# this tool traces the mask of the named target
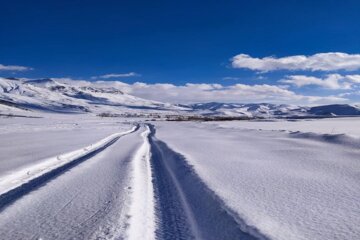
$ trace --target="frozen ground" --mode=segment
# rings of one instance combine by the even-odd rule
[[[134,119],[130,121],[119,118],[99,118],[94,116],[48,114],[41,118],[0,118],[0,230],[2,239],[240,239],[360,239],[360,205],[358,200],[360,196],[360,129],[359,118],[305,121],[249,122],[154,122],[150,124]]]

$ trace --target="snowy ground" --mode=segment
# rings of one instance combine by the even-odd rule
[[[232,122],[228,123],[181,123],[176,125],[165,123],[159,125],[156,137],[167,143],[168,147],[184,157],[194,169],[209,188],[213,190],[224,202],[224,208],[234,216],[246,228],[255,228],[260,235],[273,239],[360,239],[360,204],[356,199],[360,199],[360,161],[359,138],[352,141],[342,141],[343,135],[336,135],[332,138],[325,135],[303,135],[299,133],[294,134],[280,131],[258,131],[258,122],[254,125],[253,129],[241,129],[244,125],[250,127],[252,123]],[[336,121],[340,125],[347,123],[345,130],[359,132],[358,119]],[[290,123],[278,123],[278,126],[267,126],[265,121],[261,126],[272,129],[290,125]],[[307,121],[303,126],[297,124],[296,130],[308,132]],[[322,125],[321,121],[328,122],[324,120],[318,120],[317,124]]]
[[[322,119],[292,120],[287,121],[281,120],[270,120],[248,121],[235,121],[223,123],[215,123],[215,125],[220,126],[226,128],[249,129],[262,130],[276,130],[292,132],[310,132],[322,134],[345,134],[349,136],[355,137],[360,137],[360,117],[348,118],[334,118]]]
[[[0,152],[2,156],[0,160],[0,174],[22,167],[25,165],[30,165],[38,161],[64,153],[75,150],[93,143],[114,133],[123,131],[131,127],[127,124],[116,124],[116,122],[105,119],[93,118],[78,116],[68,116],[46,115],[46,118],[0,118]]]
[[[263,122],[240,121],[236,122],[155,122],[151,123],[117,118],[102,118],[86,115],[69,115],[49,114],[41,118],[0,118],[0,232],[3,239],[284,239],[360,239],[360,233],[360,173],[360,119],[356,118]]]

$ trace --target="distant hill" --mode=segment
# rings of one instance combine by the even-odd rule
[[[8,111],[7,112],[28,110],[29,111],[57,112],[62,113],[110,113],[139,112],[144,111],[149,112],[153,111],[155,112],[159,111],[172,113],[184,109],[178,106],[139,98],[125,93],[115,86],[113,87],[102,86],[95,84],[88,83],[87,85],[79,84],[75,81],[68,83],[59,82],[53,79],[48,79],[24,80],[12,78],[0,78],[0,112]]]
[[[212,102],[208,103],[202,103],[192,104],[188,106],[193,109],[193,111],[203,115],[214,116],[220,115],[221,116],[237,116],[260,117],[300,117],[323,116],[353,116],[360,115],[360,107],[358,106],[346,104],[340,104],[326,105],[313,107],[290,105],[282,104],[256,103],[247,104],[231,103],[227,103]]]
[[[347,115],[351,116],[352,115],[360,115],[360,109],[358,106],[354,106],[346,104],[332,104],[334,105],[330,105],[318,106],[310,108],[308,112],[311,114],[318,115],[333,115],[338,116]]]

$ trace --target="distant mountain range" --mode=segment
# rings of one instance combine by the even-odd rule
[[[321,116],[353,116],[360,115],[360,106],[345,104],[339,104],[325,105],[312,107],[291,105],[262,103],[250,104],[224,103],[210,102],[212,103],[199,103],[190,105],[191,108],[196,112],[203,115],[208,115],[212,116],[216,115],[231,116],[237,116],[260,117],[268,118],[273,117],[298,117]]]
[[[221,103],[215,102],[190,104],[186,105],[182,104],[171,104],[148,100],[137,97],[124,93],[119,85],[110,86],[106,84],[102,85],[97,83],[70,81],[64,82],[50,79],[25,80],[13,78],[0,78],[0,114],[25,114],[41,112],[74,113],[117,114],[122,114],[126,113],[135,114],[141,113],[145,114],[152,113],[160,114],[219,116],[239,117],[243,116],[248,117],[261,117],[265,118],[280,117],[296,117],[323,116],[353,116],[360,115],[360,106],[345,104],[339,104],[311,107],[280,104],[258,103],[250,104],[228,103]]]

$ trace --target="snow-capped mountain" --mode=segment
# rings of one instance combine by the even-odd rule
[[[144,99],[127,94],[115,87],[99,86],[95,84],[91,85],[82,85],[78,84],[74,81],[70,83],[59,82],[53,79],[48,79],[26,80],[10,78],[0,78],[0,112],[6,112],[33,111],[59,112],[64,113],[84,113],[88,112],[97,113],[113,113],[136,112],[147,111],[145,112],[160,111],[171,112],[184,109],[174,105]]]
[[[313,107],[308,110],[308,113],[316,115],[328,115],[339,116],[346,115],[351,116],[360,115],[360,106],[355,105],[341,104],[335,104],[331,105],[326,105]]]
[[[193,110],[193,111],[203,115],[214,116],[236,116],[259,117],[263,117],[267,118],[272,117],[295,117],[318,116],[351,116],[360,115],[360,107],[355,105],[343,104],[339,104],[327,105],[312,107],[301,106],[281,104],[257,103],[247,104],[229,103],[225,103],[212,102],[208,103],[200,103],[189,105]]]
[[[279,105],[266,103],[252,104],[223,103],[212,102],[210,103],[199,103],[190,105],[194,110],[204,115],[215,115],[236,116],[259,117],[285,116],[294,115],[301,116],[307,113],[307,109],[306,108],[293,105]]]
[[[216,102],[191,104],[189,105],[171,104],[148,100],[127,94],[123,91],[121,85],[113,84],[102,84],[89,82],[69,81],[64,81],[48,78],[31,80],[11,78],[0,78],[0,114],[18,114],[26,112],[47,112],[70,113],[93,113],[97,114],[106,113],[116,114],[129,113],[145,113],[184,114],[209,116],[250,117],[260,117],[264,118],[279,117],[333,116],[356,115],[360,115],[360,107],[355,105],[330,105],[311,107],[306,107],[293,105],[260,103],[245,104],[235,103],[220,103]]]

